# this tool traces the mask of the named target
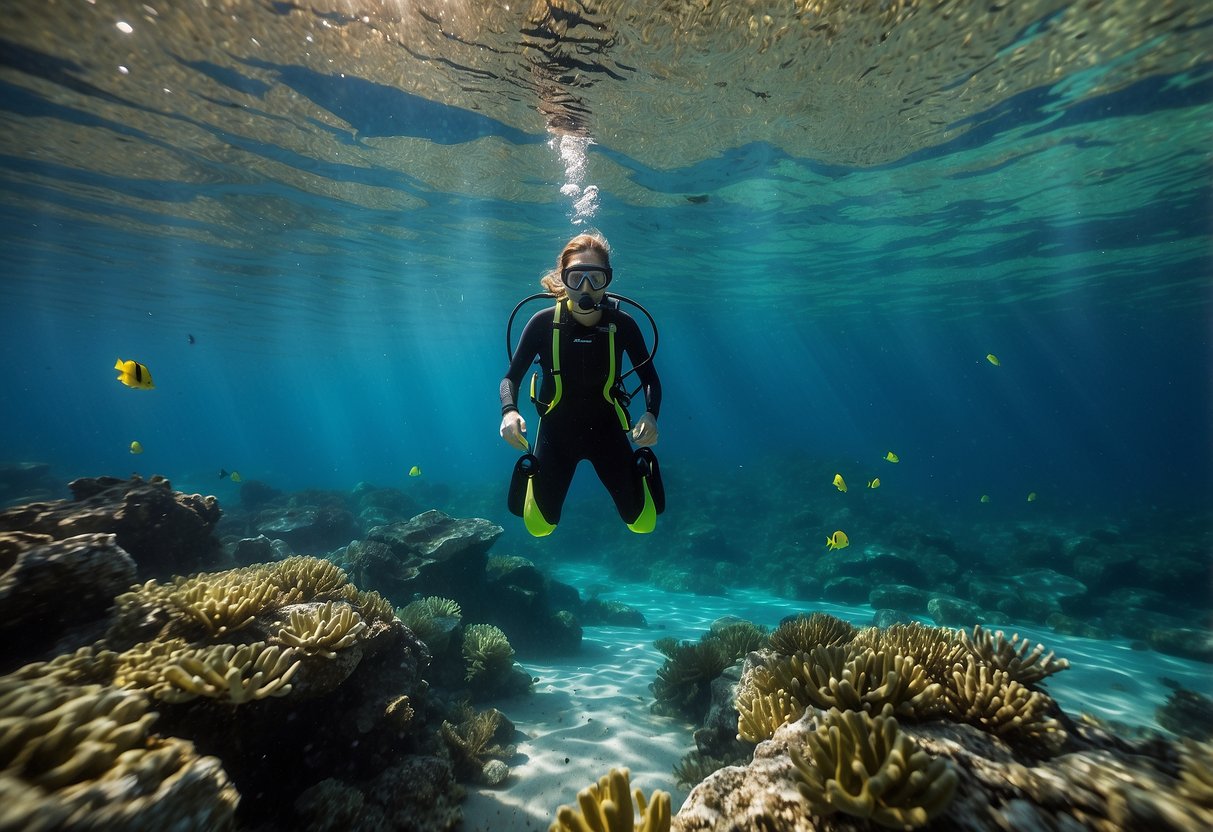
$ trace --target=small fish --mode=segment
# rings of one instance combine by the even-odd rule
[[[1037,493],[1033,491],[1028,493],[1027,497],[1027,501],[1032,502],[1036,501],[1037,497]]]
[[[844,531],[836,530],[831,536],[827,537],[826,543],[829,550],[833,550],[846,548],[849,544],[849,540]]]
[[[419,466],[415,465],[410,468],[408,475],[411,477],[417,477],[421,476],[422,472]]]
[[[139,441],[131,441],[129,448],[131,454],[141,454],[143,451],[143,447]]]
[[[980,496],[980,503],[990,503],[990,497],[987,493]]]
[[[194,345],[196,342],[195,337],[191,334],[187,334],[188,342],[190,345]]]
[[[894,464],[899,463],[899,459],[898,455],[891,451],[888,451],[884,458],[889,462]]]
[[[226,470],[221,468],[218,475],[218,479],[226,479],[229,475]]]
[[[154,389],[150,371],[146,366],[132,360],[124,361],[118,357],[113,369],[120,371],[117,380],[129,387],[139,389]]]
[[[867,487],[871,489],[879,488],[881,483],[879,478],[875,478],[868,482]]]
[[[992,354],[987,354],[986,358],[989,363],[995,366],[1000,366],[1000,361],[996,355]]]
[[[847,492],[847,486],[841,474],[840,473],[836,473],[833,479],[833,485],[841,492]]]
[[[234,483],[239,483],[243,480],[239,472],[233,470],[229,475],[229,479]]]

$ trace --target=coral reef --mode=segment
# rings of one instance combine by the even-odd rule
[[[669,715],[677,715],[695,722],[699,721],[708,707],[712,682],[724,671],[752,651],[766,646],[769,636],[765,631],[749,622],[727,618],[714,623],[698,642],[680,642],[671,638],[658,639],[654,645],[666,658],[651,687],[655,697],[654,712]]]
[[[866,713],[830,709],[815,732],[808,733],[804,750],[810,754],[808,761],[794,746],[789,751],[799,777],[798,788],[814,814],[827,815],[839,812],[870,820],[878,826],[897,829],[919,828],[948,807],[959,781],[954,767],[944,759],[932,758],[900,731],[891,705],[886,704],[882,713],[874,717]]]
[[[790,656],[800,652],[806,652],[820,645],[835,646],[849,643],[856,637],[857,629],[850,623],[824,613],[817,612],[807,616],[799,616],[783,621],[770,637],[770,648],[783,655]]]
[[[566,805],[557,810],[556,821],[550,826],[550,832],[643,832],[668,832],[671,826],[671,806],[669,794],[656,789],[647,801],[641,789],[631,791],[629,770],[613,768],[596,783],[578,793],[578,810]],[[632,807],[633,797],[640,816],[638,824]]]
[[[430,596],[412,602],[396,611],[396,616],[437,654],[445,652],[452,634],[458,627],[462,619],[462,611],[458,603],[453,600],[436,596]]]
[[[480,686],[487,684],[493,679],[501,676],[512,668],[514,652],[504,632],[495,626],[487,624],[475,624],[466,628],[463,643],[463,654],[467,663],[466,679]]]
[[[514,746],[507,744],[516,731],[513,725],[497,708],[478,712],[466,705],[457,709],[456,722],[444,721],[441,726],[441,735],[451,755],[456,777],[460,780],[476,782],[491,786],[500,785],[509,775],[508,766],[500,765],[517,753]],[[495,760],[499,765],[491,765]]]
[[[290,610],[289,625],[279,629],[278,637],[281,641],[310,655],[318,655],[328,658],[335,658],[336,652],[353,645],[367,628],[360,615],[350,606],[344,603],[335,608],[332,600],[319,607],[306,607]]]
[[[1066,735],[1059,722],[1050,715],[1055,706],[1052,700],[1044,694],[1030,689],[1012,679],[1010,671],[993,668],[969,657],[964,665],[957,664],[953,671],[951,681],[945,688],[944,697],[952,719],[970,723],[1019,746],[1049,756],[1057,752],[1065,742]]]
[[[96,685],[70,686],[53,679],[24,679],[0,676],[0,829],[136,829],[222,830],[230,828],[238,797],[217,759],[197,756],[191,742],[154,736],[150,728],[156,717],[143,696]]]
[[[302,664],[294,659],[295,651],[256,642],[243,645],[217,645],[201,651],[189,651],[173,655],[163,669],[163,676],[172,688],[161,693],[160,698],[170,702],[182,702],[199,696],[237,704],[255,701],[271,696],[285,696],[291,692],[290,680]]]
[[[961,636],[970,653],[985,664],[1006,672],[1010,678],[1025,685],[1032,686],[1052,674],[1070,667],[1068,660],[1056,658],[1053,652],[1044,655],[1045,647],[1039,644],[1033,649],[1027,640],[1021,641],[1016,633],[1008,641],[1001,630],[992,635],[979,625],[974,625],[972,634],[962,631]]]

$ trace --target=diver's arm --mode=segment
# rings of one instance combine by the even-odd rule
[[[520,450],[529,450],[529,444],[526,438],[526,423],[517,407],[517,391],[523,375],[539,351],[544,334],[538,324],[539,313],[527,323],[506,373],[499,386],[499,395],[501,403],[502,418],[499,433],[508,444]]]
[[[632,441],[642,447],[650,446],[658,442],[658,432],[657,419],[661,404],[661,387],[660,380],[638,326],[633,318],[631,323],[625,348],[641,382],[641,389],[645,395],[646,411],[634,424],[631,433]]]

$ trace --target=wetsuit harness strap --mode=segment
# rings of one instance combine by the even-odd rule
[[[560,336],[563,308],[569,302],[565,300],[558,300],[554,308],[553,319],[552,348],[552,373],[555,385],[554,394],[552,400],[547,406],[544,415],[551,412],[558,404],[562,396],[562,381],[560,369]]]
[[[614,393],[617,382],[617,376],[615,345],[616,324],[610,323],[608,327],[608,369],[602,390],[604,399],[613,406],[619,419],[622,428],[625,432],[630,429],[628,414]]]

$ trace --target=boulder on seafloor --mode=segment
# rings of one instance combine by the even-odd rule
[[[257,537],[240,539],[225,546],[235,564],[243,566],[258,563],[268,563],[273,561],[284,560],[292,554],[285,541],[277,539],[271,539],[263,535]]]
[[[483,609],[484,620],[500,627],[508,633],[511,644],[525,655],[566,655],[576,652],[581,643],[582,631],[575,612],[581,605],[576,590],[547,577],[529,560],[519,557],[490,557],[486,569],[486,603]]]
[[[286,506],[266,506],[257,515],[253,529],[255,534],[285,541],[294,552],[313,554],[327,552],[349,541],[358,532],[355,518],[338,496],[321,492],[305,492],[298,495],[292,495]]]
[[[870,584],[856,577],[842,576],[827,580],[821,591],[821,596],[824,600],[846,604],[862,603],[867,601],[870,591]]]
[[[0,511],[0,531],[21,531],[48,535],[57,540],[92,533],[114,533],[118,545],[134,559],[140,580],[199,571],[219,565],[223,557],[222,548],[212,532],[222,513],[215,498],[174,492],[168,479],[154,475],[149,481],[133,475],[128,481],[111,477],[84,478],[68,483],[73,499],[21,505]]]
[[[136,563],[117,543],[114,534],[88,533],[57,541],[48,535],[26,532],[1,532],[0,537],[0,643],[6,645],[3,671],[33,659],[48,649],[71,629],[103,618],[115,597],[126,590],[136,579]]]
[[[369,530],[364,540],[352,542],[346,549],[346,558],[352,579],[360,586],[376,589],[401,605],[414,597],[439,596],[453,599],[463,606],[465,617],[476,620],[486,604],[486,570],[488,549],[504,531],[501,527],[481,518],[456,519],[436,510],[430,510],[414,517],[407,522],[375,527]]]
[[[935,595],[928,600],[927,611],[936,624],[949,627],[970,627],[978,623],[991,621],[992,617],[986,613],[977,605],[965,600],[945,595]]]

